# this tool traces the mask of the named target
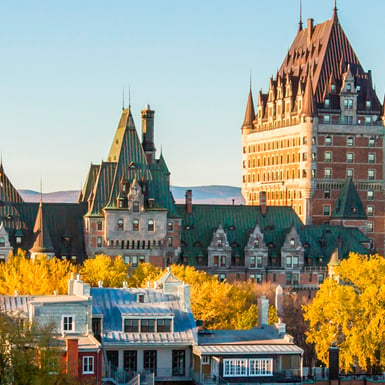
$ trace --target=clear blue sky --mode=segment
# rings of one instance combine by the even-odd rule
[[[148,102],[155,111],[156,149],[162,149],[170,170],[172,185],[185,186],[216,184],[241,186],[241,129],[248,92],[250,71],[255,99],[260,88],[266,91],[269,79],[279,67],[297,31],[299,14],[299,0],[265,0],[117,1],[26,1],[20,1],[1,1],[0,6],[0,150],[6,172],[17,189],[38,189],[42,178],[44,192],[79,189],[85,178],[90,164],[106,159],[121,112],[122,89],[131,87],[131,105],[136,126],[140,132],[140,112]],[[339,19],[365,70],[371,69],[381,103],[385,89],[385,71],[384,26],[385,2],[381,0],[338,0]],[[314,18],[317,24],[331,17],[334,0],[303,0],[303,19]]]

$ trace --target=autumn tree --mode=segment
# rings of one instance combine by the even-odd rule
[[[0,312],[0,385],[64,385],[77,384],[75,380],[67,375],[65,367],[61,366],[60,357],[60,348],[57,343],[57,341],[53,336],[53,327],[50,325],[43,327],[36,323],[29,323],[26,319],[9,317],[7,314]]]
[[[124,281],[127,281],[128,277],[128,270],[129,266],[125,264],[123,260],[120,256],[113,258],[104,254],[100,254],[94,258],[85,260],[79,271],[81,273],[83,281],[88,283],[92,286],[98,286],[98,282],[102,281],[104,287],[122,287]]]
[[[60,260],[56,258],[49,258],[46,256],[39,256],[33,260],[29,259],[22,255],[9,256],[7,262],[0,264],[0,294],[12,295],[17,291],[20,295],[25,294],[34,295],[53,294],[55,290],[59,294],[64,294],[67,292],[68,282],[73,265],[69,262]]]
[[[349,371],[353,366],[357,365],[362,369],[372,373],[385,367],[385,348],[384,344],[385,338],[385,259],[377,254],[369,257],[352,253],[349,258],[341,262],[336,271],[336,276],[325,280],[312,303],[305,307],[305,319],[309,321],[309,331],[307,335],[307,341],[315,344],[316,353],[319,359],[327,365],[328,361],[328,349],[334,341],[340,348],[340,365],[345,371]]]
[[[159,268],[149,263],[140,263],[136,268],[129,272],[129,276],[127,280],[129,287],[145,287],[149,281],[153,281],[158,279],[162,273],[162,269]]]

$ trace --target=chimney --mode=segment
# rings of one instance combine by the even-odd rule
[[[72,377],[78,377],[79,373],[78,360],[79,362],[78,345],[78,339],[76,338],[70,338],[66,339],[66,357],[67,373]]]
[[[263,297],[258,298],[257,302],[258,310],[258,328],[260,328],[264,326],[264,325],[268,325],[268,316],[269,302],[268,300],[265,296],[261,296]]]
[[[259,195],[259,201],[261,213],[264,217],[265,216],[267,212],[266,201],[266,193],[265,191],[261,191]]]
[[[282,307],[283,299],[283,290],[281,286],[282,285],[278,285],[275,291],[275,307],[277,311],[278,315],[278,317],[282,317],[283,313],[283,305]]]
[[[185,199],[186,206],[186,210],[187,214],[192,214],[192,190],[186,190]]]
[[[332,381],[338,381],[339,377],[339,348],[336,346],[331,346],[329,349],[329,380]]]
[[[308,44],[309,44],[312,38],[313,31],[314,27],[314,19],[310,18],[307,21],[308,36],[307,37]]]
[[[154,131],[154,111],[149,108],[151,107],[147,104],[144,109],[141,113],[142,121],[142,145],[144,150],[146,154],[147,160],[149,164],[152,164],[155,159]]]

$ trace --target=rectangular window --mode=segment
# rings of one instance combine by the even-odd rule
[[[248,364],[247,359],[224,359],[223,362],[223,376],[226,377],[243,377],[247,376],[247,368]]]
[[[139,332],[139,320],[137,319],[124,319],[124,332],[127,333],[132,333]]]
[[[71,315],[64,315],[62,318],[62,327],[63,331],[74,331],[74,317]]]
[[[374,200],[374,191],[372,190],[368,190],[367,193],[367,200],[371,201]]]
[[[102,247],[102,237],[98,236],[100,237],[97,237],[97,247]]]
[[[262,283],[262,274],[256,274],[254,280],[255,278],[255,282],[258,283]]]
[[[329,190],[325,190],[324,193],[324,199],[330,199],[331,195],[330,196],[330,191]]]
[[[347,159],[346,157],[347,163],[353,163],[353,153],[347,153]]]
[[[100,342],[101,337],[102,327],[102,319],[98,317],[93,317],[92,320],[92,331],[96,339],[97,338]]]
[[[372,121],[371,116],[366,116],[365,119],[365,124],[370,125]]]
[[[291,285],[292,281],[292,275],[291,273],[287,273],[286,276],[286,285]]]
[[[128,372],[136,372],[137,370],[137,351],[126,351],[128,350],[124,351],[123,366],[125,371]]]
[[[348,176],[346,177],[353,177],[353,169],[347,169],[346,175]]]
[[[325,151],[324,161],[327,162],[331,162],[332,157],[332,153],[328,151],[326,153]]]
[[[373,222],[368,222],[367,225],[367,231],[369,232],[373,232]]]
[[[143,353],[143,368],[148,371],[155,374],[156,376],[157,362],[157,351],[155,350],[145,350]]]
[[[368,146],[371,147],[375,147],[375,138],[371,137],[370,139],[369,137]]]
[[[274,359],[271,358],[267,359],[250,359],[249,362],[249,375],[252,376],[272,376],[273,374],[273,360]]]
[[[210,363],[210,356],[206,355],[203,355],[202,358],[202,364],[205,365],[209,365]]]
[[[324,115],[323,118],[323,122],[326,123],[330,123],[330,115]]]
[[[332,170],[330,168],[326,168],[325,170],[324,168],[324,178],[326,179],[330,179],[332,174]]]
[[[324,274],[318,274],[318,283],[321,284],[324,282]]]
[[[144,333],[154,333],[155,331],[155,319],[141,319],[141,332]]]
[[[256,260],[257,262],[256,264],[257,268],[261,268],[263,267],[262,260],[262,256],[257,256]]]
[[[158,319],[157,322],[157,332],[171,332],[171,319]]]
[[[174,230],[174,226],[172,221],[168,221],[167,226],[167,231],[171,232],[172,231]]]
[[[368,217],[373,217],[374,215],[374,206],[367,206],[367,213]]]
[[[250,259],[250,268],[255,268],[256,266],[256,258],[255,256],[251,256]]]
[[[298,285],[299,283],[299,275],[298,273],[294,273],[292,276],[292,284],[294,285]]]
[[[348,137],[347,140],[347,146],[352,146],[354,145],[354,141],[353,137]]]
[[[375,153],[369,153],[368,156],[368,163],[375,163]]]
[[[173,247],[173,237],[168,237],[167,240],[167,247]]]
[[[93,374],[94,372],[94,357],[92,356],[83,356],[83,374]]]
[[[225,267],[226,265],[226,256],[221,256],[221,267]]]
[[[288,268],[292,268],[293,267],[292,264],[292,258],[291,256],[287,256],[286,259],[286,266],[284,267]]]
[[[305,161],[308,159],[308,155],[307,152],[304,152],[302,155],[302,160]]]
[[[175,376],[185,376],[185,351],[183,350],[173,350],[172,353],[172,375]]]
[[[293,267],[296,268],[299,266],[299,257],[297,256],[293,256]]]
[[[323,215],[330,215],[330,205],[324,205],[323,208]]]
[[[375,170],[371,169],[369,169],[368,172],[368,180],[374,180],[375,178]]]

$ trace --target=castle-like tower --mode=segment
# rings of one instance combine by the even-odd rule
[[[308,19],[307,28],[303,28],[301,19],[296,36],[277,74],[270,79],[268,93],[259,92],[256,111],[254,107],[251,86],[249,93],[244,121],[242,127],[242,192],[248,205],[259,205],[260,192],[265,191],[268,205],[291,205],[305,224],[320,224],[332,222],[331,215],[336,209],[335,205],[347,178],[352,178],[368,218],[366,232],[376,250],[383,253],[385,236],[384,229],[384,110],[374,90],[370,71],[364,71],[340,24],[335,5],[332,18],[316,26],[312,19]]]

